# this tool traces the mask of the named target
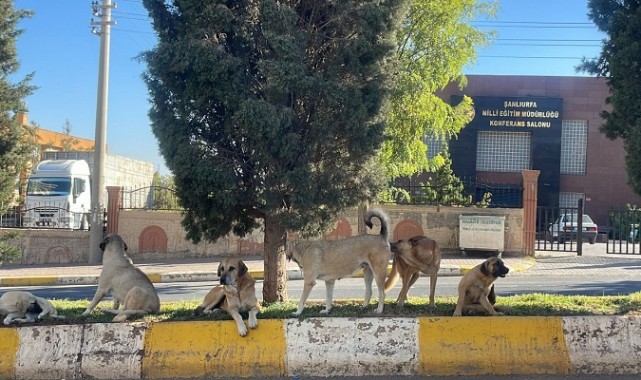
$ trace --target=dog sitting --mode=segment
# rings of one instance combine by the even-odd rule
[[[55,318],[59,318],[57,311],[53,306],[50,301],[44,298],[36,296],[31,293],[24,291],[7,291],[0,298],[0,314],[6,316],[3,322],[6,326],[14,322],[23,323],[31,323],[42,319],[48,315]]]
[[[500,277],[505,277],[509,270],[500,258],[496,257],[490,257],[482,263],[474,267],[462,277],[458,287],[458,301],[453,316],[461,316],[464,309],[481,311],[493,316],[502,315],[494,307],[496,299],[494,291],[494,281]]]
[[[194,311],[198,313],[203,312],[209,314],[222,310],[230,314],[232,318],[236,321],[238,332],[240,336],[246,336],[248,331],[240,313],[248,310],[248,326],[253,329],[257,327],[257,315],[261,309],[255,294],[255,281],[248,272],[248,268],[243,261],[233,258],[226,258],[219,265],[217,271],[220,283],[212,288],[205,297],[203,303]]]
[[[420,276],[421,272],[427,274],[430,278],[429,307],[435,309],[434,297],[438,274],[440,268],[441,254],[439,246],[437,242],[424,236],[415,236],[406,240],[400,240],[395,243],[391,243],[390,246],[393,256],[393,262],[391,271],[385,283],[385,290],[386,292],[393,288],[400,276],[402,283],[402,287],[397,300],[398,306],[403,306],[410,288]]]
[[[101,311],[117,315],[113,318],[113,322],[123,322],[131,315],[147,313],[158,313],[160,308],[160,302],[157,292],[148,277],[139,269],[134,266],[130,258],[126,255],[127,245],[119,235],[111,234],[106,236],[100,246],[103,253],[103,264],[98,283],[98,288],[90,304],[82,315],[87,316],[92,312],[103,297],[110,293],[114,299],[113,309],[103,308]],[[122,303],[123,308],[119,309]]]
[[[372,295],[372,280],[375,279],[379,293],[378,306],[375,312],[379,314],[383,311],[385,296],[384,286],[388,263],[391,254],[389,243],[389,220],[386,214],[380,209],[374,209],[367,212],[365,216],[365,223],[367,227],[372,228],[371,218],[376,217],[381,221],[380,234],[376,235],[370,234],[346,238],[341,240],[329,241],[322,240],[301,242],[287,253],[287,259],[296,262],[302,271],[304,279],[304,288],[297,309],[292,315],[299,316],[304,308],[305,303],[317,279],[324,280],[326,285],[326,305],[321,314],[328,314],[332,308],[334,283],[338,279],[352,277],[359,269],[363,269],[366,289],[364,307],[368,306]]]

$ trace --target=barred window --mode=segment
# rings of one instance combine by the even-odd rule
[[[482,131],[478,133],[476,170],[481,171],[504,172],[521,172],[519,171],[530,169],[530,155],[531,136],[529,132],[494,132]]]
[[[585,193],[567,192],[559,192],[559,208],[574,208],[578,207],[578,199],[585,199]]]
[[[560,161],[561,161],[560,174],[566,174],[582,175],[586,174],[587,133],[587,120],[562,120],[561,152]]]
[[[430,135],[423,138],[423,142],[427,145],[427,157],[430,161],[432,159],[440,153],[447,147],[448,141],[440,138],[440,137]]]

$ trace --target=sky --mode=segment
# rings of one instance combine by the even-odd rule
[[[17,47],[21,68],[15,77],[16,81],[29,73],[36,73],[31,83],[39,88],[26,99],[30,120],[45,129],[62,132],[67,121],[71,126],[71,135],[95,140],[100,37],[91,33],[92,11],[90,0],[15,0],[15,8],[33,10],[35,14],[18,25],[25,32],[19,37]],[[496,38],[492,45],[479,50],[477,62],[464,68],[465,74],[545,75],[562,76],[587,75],[574,71],[582,57],[596,57],[600,51],[600,42],[604,37],[587,18],[587,0],[500,0],[497,15],[492,20],[478,20],[472,23],[478,29],[496,31]],[[141,77],[146,65],[135,59],[140,53],[153,48],[156,40],[142,0],[119,0],[111,16],[117,22],[112,28],[110,47],[107,126],[106,130],[108,153],[153,162],[157,170],[164,175],[170,174],[158,149],[158,143],[152,132],[148,114],[149,106],[147,89]]]

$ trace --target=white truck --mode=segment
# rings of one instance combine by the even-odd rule
[[[94,152],[43,152],[41,161],[32,175],[28,178],[22,227],[38,227],[80,229],[89,229],[89,215],[92,209],[91,184],[93,172]],[[141,202],[145,202],[144,191],[149,192],[149,188],[152,184],[155,171],[153,163],[110,154],[106,154],[105,167],[105,186],[120,186],[128,190],[143,189],[136,193],[140,195]],[[104,210],[107,202],[107,192],[104,188],[100,196],[100,205]]]
[[[90,168],[85,160],[44,160],[38,164],[35,171],[28,179],[25,203],[25,213],[23,220],[23,227],[42,227],[76,229],[88,229],[88,215],[91,211],[91,199]]]

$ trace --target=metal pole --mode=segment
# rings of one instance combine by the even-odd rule
[[[101,259],[101,253],[99,246],[103,239],[103,198],[105,170],[106,140],[108,99],[109,59],[110,40],[111,12],[112,7],[111,0],[102,0],[100,11],[101,20],[99,24],[100,44],[100,52],[98,82],[94,158],[92,178],[92,201],[91,224],[89,255],[89,263],[99,263]],[[95,16],[96,14],[97,2],[93,2]]]

